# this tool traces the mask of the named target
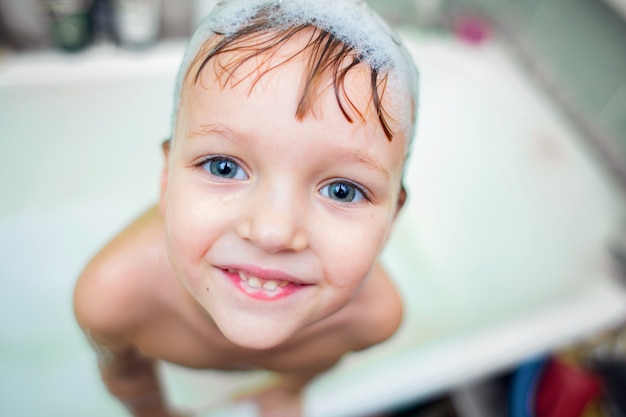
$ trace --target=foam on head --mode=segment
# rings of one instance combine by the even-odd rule
[[[390,104],[388,111],[396,122],[396,126],[406,138],[407,150],[413,137],[417,110],[417,71],[409,54],[400,40],[383,20],[377,15],[361,0],[223,0],[212,11],[200,24],[190,41],[178,74],[175,93],[174,124],[179,105],[182,87],[187,70],[206,41],[218,33],[227,36],[237,32],[262,10],[269,11],[271,20],[276,28],[285,28],[307,24],[315,26],[330,33],[354,50],[360,57],[362,62],[380,73],[388,73],[388,80],[385,92],[385,100]]]

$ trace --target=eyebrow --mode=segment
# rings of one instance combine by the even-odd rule
[[[382,164],[373,154],[361,151],[356,151],[344,149],[339,149],[341,150],[336,151],[335,156],[339,159],[343,161],[349,162],[353,162],[366,165],[368,167],[384,175],[387,180],[391,177],[389,173]]]
[[[233,132],[227,128],[219,124],[203,124],[196,130],[192,131],[187,134],[187,139],[192,139],[200,137],[204,137],[214,135],[218,135],[223,137],[227,139],[234,140],[238,138],[238,136],[233,134]]]
[[[383,165],[373,154],[358,150],[356,151],[348,149],[340,148],[334,151],[335,157],[341,161],[362,164],[382,174],[386,179],[390,179],[390,175]],[[197,129],[187,134],[187,138],[191,139],[213,135],[218,135],[226,139],[233,141],[245,141],[245,136],[235,134],[228,128],[219,124],[208,124],[202,125]]]

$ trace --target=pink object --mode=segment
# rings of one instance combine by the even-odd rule
[[[468,15],[469,16],[463,16],[456,19],[454,25],[454,32],[458,38],[467,43],[477,45],[482,43],[488,37],[490,30],[488,22],[480,17]]]

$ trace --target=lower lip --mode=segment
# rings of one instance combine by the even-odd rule
[[[291,283],[282,288],[279,288],[272,292],[265,290],[262,288],[257,289],[249,287],[240,277],[238,273],[233,273],[226,270],[221,270],[225,275],[241,292],[254,299],[264,301],[276,301],[287,297],[307,286],[305,285],[298,285]]]

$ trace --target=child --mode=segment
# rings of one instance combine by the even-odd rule
[[[172,140],[163,145],[165,159],[159,206],[148,211],[106,245],[88,265],[76,285],[74,303],[77,320],[98,354],[100,373],[110,392],[136,416],[171,416],[155,372],[155,360],[163,360],[193,368],[231,369],[262,368],[279,373],[281,382],[251,397],[257,402],[262,416],[297,416],[302,414],[301,389],[315,376],[333,366],[346,352],[364,349],[389,338],[401,323],[402,307],[399,294],[376,261],[406,196],[400,181],[415,122],[416,86],[414,67],[400,43],[362,1],[350,0],[231,0],[218,5],[193,36],[180,71],[177,87]]]

